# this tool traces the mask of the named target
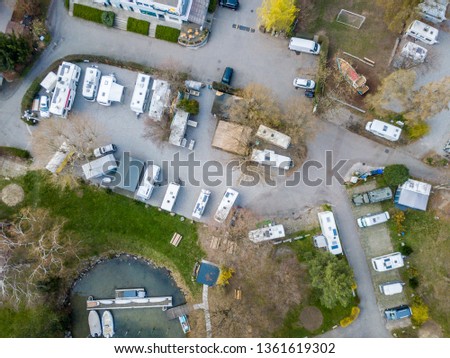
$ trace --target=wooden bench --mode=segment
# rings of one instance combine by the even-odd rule
[[[182,239],[182,236],[180,234],[176,233],[175,232],[170,242],[173,246],[177,247],[180,243]]]

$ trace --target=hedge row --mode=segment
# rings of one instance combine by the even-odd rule
[[[166,40],[167,41],[177,43],[180,34],[180,30],[174,28],[161,25],[157,25],[156,30],[155,37],[158,39]]]
[[[215,9],[216,11],[217,5],[217,0],[210,0],[208,7],[208,12],[210,13],[214,13]]]
[[[234,95],[235,95],[240,91],[226,84],[219,82],[214,81],[212,84],[212,88],[218,91],[229,94]]]
[[[318,70],[316,77],[316,94],[315,103],[317,103],[319,96],[323,95],[325,89],[325,85],[327,74],[327,66],[329,46],[329,40],[327,36],[321,35],[319,37],[319,42],[321,46],[319,57],[319,61]]]
[[[103,11],[98,9],[83,5],[78,4],[74,4],[73,13],[74,16],[82,18],[86,20],[102,24],[102,15]]]
[[[25,159],[29,159],[31,158],[31,154],[26,150],[25,150],[18,148],[12,147],[0,146],[0,156],[11,156]]]
[[[340,321],[341,328],[342,327],[346,327],[349,325],[358,318],[360,312],[360,308],[356,306],[354,306],[353,308],[352,306],[351,315],[347,317],[346,317]]]
[[[146,21],[137,19],[130,17],[129,17],[127,21],[127,31],[136,33],[148,36],[149,32],[150,23]]]

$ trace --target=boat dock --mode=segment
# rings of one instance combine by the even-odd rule
[[[193,309],[192,305],[185,304],[183,305],[178,306],[168,309],[166,312],[167,318],[170,320],[176,319],[182,316],[187,315],[193,310]]]
[[[105,310],[126,309],[149,308],[160,308],[164,309],[173,306],[172,300],[172,296],[164,296],[160,297],[156,297],[134,298],[128,299],[124,298],[112,299],[94,299],[90,297],[87,301],[86,306],[88,311],[93,310]]]

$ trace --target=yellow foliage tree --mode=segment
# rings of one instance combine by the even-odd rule
[[[412,312],[412,316],[411,319],[412,321],[415,325],[420,326],[424,323],[429,319],[429,309],[427,305],[420,299],[416,299],[411,308]]]
[[[220,274],[217,281],[217,285],[221,286],[225,286],[229,284],[229,281],[235,272],[234,269],[226,267],[221,267],[220,272]]]
[[[299,10],[295,5],[296,2],[293,0],[264,0],[260,8],[257,9],[257,11],[260,23],[269,31],[279,31],[288,32],[290,29],[299,11]]]

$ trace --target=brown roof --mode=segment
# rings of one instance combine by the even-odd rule
[[[235,123],[224,121],[219,121],[216,129],[212,143],[212,146],[223,150],[229,152],[241,155],[246,155],[248,150],[248,146],[251,134],[252,131],[250,127],[245,126]]]

